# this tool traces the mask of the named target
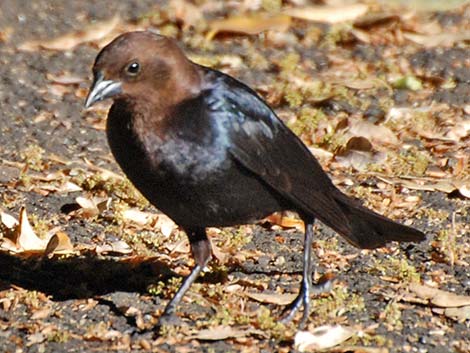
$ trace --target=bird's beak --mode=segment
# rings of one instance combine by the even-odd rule
[[[118,94],[122,93],[122,85],[120,81],[106,80],[104,79],[104,75],[99,72],[95,76],[94,81],[91,87],[85,102],[85,107],[87,108],[91,107],[95,103],[114,96]]]

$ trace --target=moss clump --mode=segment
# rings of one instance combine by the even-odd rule
[[[282,6],[282,0],[262,0],[262,4],[261,5],[264,10],[271,13],[278,12],[281,10]]]
[[[327,119],[326,115],[320,110],[309,107],[303,107],[300,111],[296,120],[292,123],[288,124],[295,134],[296,134],[307,140],[309,140],[312,142],[316,140],[312,136],[314,135],[320,121]]]
[[[288,104],[290,108],[295,108],[300,107],[303,102],[303,95],[299,89],[294,86],[290,84],[285,85],[284,94],[284,99]]]
[[[402,330],[403,328],[403,322],[401,321],[402,313],[401,309],[400,304],[395,301],[390,301],[387,305],[384,311],[383,316],[385,318],[385,322],[390,326],[389,329],[394,330]]]
[[[341,316],[348,312],[360,311],[364,310],[365,306],[363,297],[354,293],[350,293],[347,287],[335,286],[329,297],[317,299],[313,301],[313,311],[323,323],[329,322],[333,319]]]
[[[286,328],[284,324],[280,323],[279,318],[275,315],[273,316],[268,308],[262,305],[257,312],[257,320],[258,328],[264,331],[270,331],[270,336],[276,339],[281,339],[285,338],[286,334]]]
[[[390,277],[397,278],[401,282],[416,283],[420,283],[420,275],[417,270],[414,266],[410,264],[406,258],[399,258],[395,255],[396,256],[391,256],[377,262],[374,269],[383,275]]]
[[[285,78],[288,78],[290,74],[296,71],[300,62],[300,55],[297,53],[289,53],[280,61],[278,65],[279,65],[281,72],[281,76]]]
[[[48,342],[65,343],[69,341],[71,337],[69,332],[65,331],[62,329],[57,331],[56,331],[47,336],[47,340]]]
[[[160,281],[155,284],[150,285],[147,289],[148,293],[155,296],[159,296],[163,297],[167,299],[172,298],[177,291],[181,285],[182,281],[182,277],[171,277],[167,282]]]
[[[113,194],[121,200],[130,205],[128,206],[143,208],[148,206],[149,202],[145,199],[141,193],[137,191],[130,181],[126,177],[125,179],[105,178],[100,174],[87,175],[79,174],[74,176],[71,181],[82,187],[85,191],[98,192],[102,191],[108,194]]]
[[[419,176],[423,176],[427,169],[430,163],[430,159],[426,153],[420,151],[416,148],[412,148],[412,149],[400,152],[399,154],[396,154],[391,151],[388,155],[395,175],[399,176],[400,175],[411,176],[409,175]]]
[[[44,169],[44,164],[43,160],[44,154],[44,149],[37,145],[33,144],[25,148],[20,154],[20,156],[25,163],[27,164],[28,168],[36,171],[40,171]]]
[[[460,257],[458,249],[456,242],[455,236],[452,236],[450,229],[444,229],[439,231],[433,245],[447,263],[452,264]]]

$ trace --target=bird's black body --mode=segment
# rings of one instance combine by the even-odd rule
[[[109,143],[114,156],[127,176],[151,203],[169,216],[187,232],[197,265],[166,310],[167,315],[172,313],[186,291],[210,258],[210,245],[204,229],[210,226],[227,226],[252,222],[275,211],[286,210],[297,211],[306,224],[303,279],[300,293],[293,306],[293,313],[303,304],[308,315],[308,299],[310,284],[310,255],[313,232],[312,225],[315,217],[335,230],[353,244],[362,248],[376,248],[390,241],[416,241],[424,239],[424,233],[392,221],[359,205],[336,188],[306,146],[283,124],[269,107],[253,90],[230,76],[189,62],[173,42],[163,37],[145,32],[137,32],[122,35],[102,51],[95,64],[95,82],[86,104],[111,96],[115,101],[108,116],[107,129]],[[139,46],[161,51],[158,61],[149,53],[142,54],[142,61],[130,61],[147,67],[147,76],[124,71],[130,67],[126,55],[131,59]],[[103,81],[105,71],[115,79]],[[176,73],[181,69],[185,74]]]

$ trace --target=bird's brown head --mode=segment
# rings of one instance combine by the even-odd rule
[[[174,40],[148,31],[139,31],[126,33],[119,36],[101,50],[96,59],[93,68],[94,80],[87,97],[85,105],[88,108],[97,102],[109,98],[116,99],[143,99],[149,102],[163,102],[167,104],[172,101],[178,101],[197,92],[200,79],[196,67],[185,56]]]

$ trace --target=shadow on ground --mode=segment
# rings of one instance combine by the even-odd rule
[[[137,261],[130,259],[118,261],[111,259],[99,259],[91,255],[61,259],[35,258],[23,259],[0,252],[0,287],[7,287],[14,285],[30,290],[36,290],[52,296],[54,300],[62,300],[86,298],[111,293],[118,291],[146,293],[149,285],[162,281],[167,281],[170,277],[178,276],[169,269],[167,265],[152,258]]]

